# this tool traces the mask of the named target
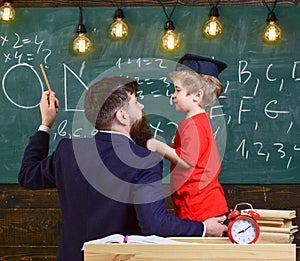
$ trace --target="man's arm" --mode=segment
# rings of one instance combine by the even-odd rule
[[[151,168],[144,170],[139,179],[137,184],[134,185],[134,192],[135,208],[141,229],[144,234],[149,235],[154,234],[162,236],[222,236],[223,233],[227,231],[227,227],[221,223],[226,219],[226,217],[210,218],[204,222],[200,222],[188,220],[183,220],[168,212],[166,208],[165,193],[161,183],[162,175],[162,162]]]
[[[40,108],[42,119],[42,125],[40,125],[39,130],[35,135],[31,137],[27,146],[25,150],[18,178],[20,185],[30,189],[36,189],[51,188],[55,187],[55,181],[54,177],[50,175],[48,170],[50,169],[51,159],[47,158],[49,150],[49,146],[50,138],[49,133],[52,126],[55,120],[58,109],[58,101],[55,97],[55,92],[44,91],[42,97],[40,104]]]
[[[168,212],[165,207],[165,200],[160,200],[160,201],[143,205],[136,205],[136,210],[139,222],[142,232],[148,235],[154,234],[162,236],[181,236],[214,237],[221,237],[225,231],[227,233],[227,227],[221,223],[227,220],[225,216],[220,217],[216,217],[210,218],[203,222],[192,221],[185,219],[181,219]]]

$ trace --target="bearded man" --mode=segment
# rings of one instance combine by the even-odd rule
[[[132,79],[124,77],[115,76],[104,78],[93,83],[86,92],[84,104],[86,118],[99,131],[93,138],[62,139],[52,154],[48,156],[50,143],[50,132],[58,111],[59,103],[54,92],[47,91],[43,92],[40,107],[42,122],[37,132],[31,137],[25,150],[19,175],[19,183],[27,189],[38,189],[57,188],[62,214],[62,225],[57,260],[71,261],[83,261],[82,247],[84,242],[116,233],[127,235],[131,234],[169,236],[221,236],[227,228],[222,223],[226,217],[213,218],[200,222],[180,219],[168,213],[165,207],[164,191],[162,185],[162,160],[160,156],[135,143],[130,135],[134,136],[139,144],[144,145],[147,139],[152,135],[147,128],[143,116],[143,105],[137,101],[136,96],[138,83]],[[145,130],[146,135],[140,135],[135,131]]]

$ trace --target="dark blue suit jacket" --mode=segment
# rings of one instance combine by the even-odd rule
[[[81,249],[85,241],[100,238],[113,233],[170,236],[202,236],[204,228],[203,223],[180,219],[166,212],[163,187],[161,183],[162,175],[162,160],[158,154],[150,152],[146,149],[137,145],[124,135],[99,132],[94,138],[76,139],[65,139],[61,140],[52,155],[48,156],[50,136],[47,132],[38,131],[30,140],[25,150],[19,177],[19,183],[26,188],[33,189],[57,188],[62,212],[62,228],[59,245],[58,260],[71,261],[83,261],[83,255]]]

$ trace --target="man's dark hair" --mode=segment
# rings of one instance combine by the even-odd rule
[[[129,98],[128,94],[137,93],[138,87],[138,82],[132,79],[122,76],[113,76],[111,77],[106,77],[92,84],[85,94],[84,106],[85,112],[86,117],[95,128],[99,130],[102,129],[109,129],[114,119],[116,113],[118,109],[123,107],[129,102]]]

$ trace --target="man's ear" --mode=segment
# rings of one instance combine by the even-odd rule
[[[116,120],[118,120],[122,125],[126,125],[127,123],[127,116],[128,116],[126,111],[125,110],[121,108],[122,109],[117,110],[116,114],[115,118],[116,116]]]

